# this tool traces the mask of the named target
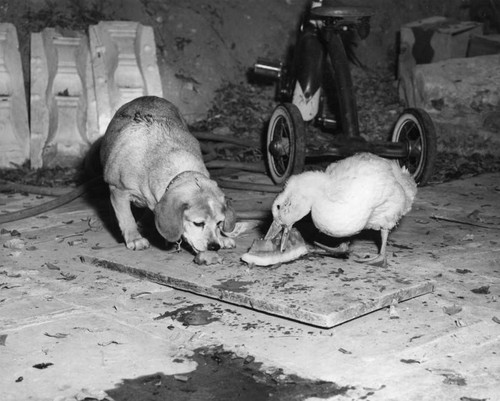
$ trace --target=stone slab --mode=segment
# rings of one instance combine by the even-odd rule
[[[470,21],[459,21],[441,16],[434,16],[404,24],[400,29],[400,45],[398,61],[398,67],[400,98],[410,107],[416,107],[415,103],[413,81],[414,69],[416,65],[433,63],[454,58],[461,58],[466,56],[470,37],[475,34],[482,34],[483,28],[482,23]]]
[[[459,58],[428,64],[417,65],[414,70],[413,83],[415,99],[414,105],[427,111],[436,125],[438,132],[438,144],[445,144],[447,150],[467,152],[472,150],[487,153],[497,153],[500,140],[500,133],[493,123],[500,113],[500,54],[465,58]]]
[[[264,228],[256,224],[250,225],[251,229],[237,238],[237,249],[222,251],[225,263],[212,266],[198,266],[193,263],[193,255],[185,250],[178,252],[167,251],[161,243],[143,252],[128,251],[121,242],[113,216],[108,208],[101,205],[95,210],[82,210],[82,201],[76,202],[59,209],[57,214],[49,213],[44,221],[36,218],[10,223],[5,227],[19,230],[30,229],[30,236],[43,237],[57,241],[57,248],[67,248],[74,257],[81,256],[83,261],[116,270],[159,283],[219,300],[321,327],[331,327],[389,305],[395,300],[400,301],[433,291],[433,282],[418,275],[423,266],[413,263],[408,265],[398,262],[387,270],[347,261],[317,256],[312,256],[274,268],[252,268],[240,261],[241,255],[247,251],[254,239],[260,237]],[[244,210],[268,208],[275,194],[247,193],[243,191],[227,191],[237,211]],[[369,252],[376,252],[374,241],[367,241],[356,249],[364,248]],[[79,246],[70,244],[76,239]]]
[[[271,268],[251,267],[240,261],[240,257],[248,248],[259,233],[253,232],[238,239],[238,248],[220,251],[225,263],[209,266],[199,266],[193,263],[193,255],[185,251],[174,253],[155,247],[143,252],[130,252],[123,247],[109,246],[110,240],[99,240],[99,248],[79,254],[82,261],[99,267],[115,270],[179,289],[298,321],[316,326],[329,328],[398,302],[434,291],[434,281],[418,276],[419,266],[394,265],[386,269],[322,256],[308,256],[290,263]]]

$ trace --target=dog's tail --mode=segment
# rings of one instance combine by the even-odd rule
[[[103,139],[103,135],[91,144],[91,145],[85,156],[83,163],[84,174],[87,179],[91,179],[103,175],[103,167],[101,161],[100,154],[101,144]]]

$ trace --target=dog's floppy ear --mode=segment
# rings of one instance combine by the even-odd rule
[[[230,204],[230,200],[226,201],[225,210],[225,219],[223,225],[222,231],[228,233],[233,231],[235,227],[236,223],[237,216],[235,211],[231,205]]]
[[[188,204],[184,201],[175,192],[175,190],[169,190],[168,193],[165,193],[156,206],[154,211],[155,217],[155,223],[158,231],[168,242],[176,242],[181,238],[184,228],[184,213],[188,206]]]

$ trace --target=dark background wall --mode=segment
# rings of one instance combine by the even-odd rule
[[[0,0],[0,19],[5,22],[12,22],[17,26],[26,77],[29,77],[29,33],[38,31],[49,26],[58,26],[62,29],[76,29],[85,30],[89,24],[94,24],[101,20],[134,20],[154,27],[157,47],[157,56],[162,77],[165,97],[175,100],[190,122],[203,118],[210,107],[216,90],[227,83],[237,83],[246,81],[248,71],[259,56],[282,59],[294,40],[302,12],[309,5],[309,0],[96,0],[24,0]],[[349,4],[367,4],[375,10],[371,23],[371,32],[367,39],[358,44],[357,54],[362,63],[373,69],[394,69],[398,46],[398,32],[402,24],[435,15],[467,19],[467,11],[462,8],[462,0],[348,0]]]

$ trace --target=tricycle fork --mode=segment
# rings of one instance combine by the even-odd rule
[[[328,18],[324,20],[325,25],[322,30],[326,48],[333,70],[333,76],[336,87],[339,109],[337,118],[340,122],[342,133],[349,138],[359,137],[359,125],[356,100],[347,55],[341,37],[342,30],[349,29],[349,27],[338,22],[343,20],[332,18]]]

